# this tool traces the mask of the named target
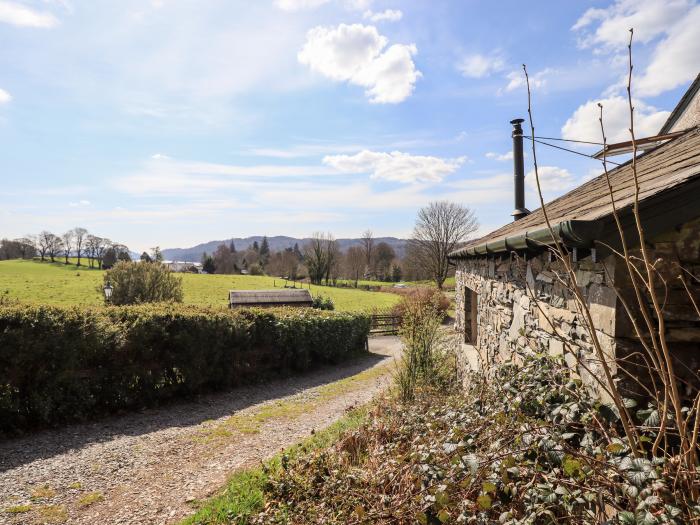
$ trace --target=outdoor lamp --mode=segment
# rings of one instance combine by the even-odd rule
[[[110,302],[111,297],[113,289],[109,282],[107,282],[107,283],[104,287],[103,291],[104,291],[105,298],[107,302]]]

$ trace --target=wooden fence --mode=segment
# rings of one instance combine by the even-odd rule
[[[399,315],[383,314],[375,314],[371,316],[371,323],[370,334],[385,335],[397,335],[401,320]]]

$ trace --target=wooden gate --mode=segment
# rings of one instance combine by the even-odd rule
[[[400,324],[400,316],[388,314],[375,314],[371,316],[371,323],[370,334],[383,335],[397,335]]]

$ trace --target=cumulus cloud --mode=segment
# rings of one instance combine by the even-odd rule
[[[645,43],[668,31],[695,3],[691,0],[619,0],[606,8],[592,8],[587,10],[577,21],[571,29],[575,31],[581,31],[581,38],[579,42],[581,47],[592,47],[599,46],[606,49],[619,49],[627,46],[629,38],[629,28],[635,28],[635,40]]]
[[[375,12],[368,10],[363,13],[363,18],[368,19],[374,23],[385,21],[391,22],[395,22],[401,20],[403,13],[399,10],[387,9],[381,12]]]
[[[566,169],[555,166],[540,166],[538,169],[538,175],[543,194],[548,193],[560,193],[571,189],[576,186],[577,182],[575,177]],[[530,170],[525,177],[526,184],[533,190],[537,191],[537,182],[534,170]]]
[[[4,22],[13,25],[23,27],[48,28],[58,25],[58,20],[52,13],[37,11],[20,4],[14,2],[4,1],[0,1],[0,22]]]
[[[366,95],[372,103],[400,103],[412,94],[415,83],[422,74],[416,68],[412,58],[417,51],[415,45],[393,44],[387,48],[388,39],[377,31],[376,27],[359,24],[348,25],[342,24],[336,27],[315,27],[308,32],[306,43],[298,54],[298,61],[311,69],[335,81],[343,81],[364,87]]]
[[[70,202],[68,206],[76,208],[79,207],[86,207],[91,205],[91,202],[88,200],[80,200],[76,202]]]
[[[495,73],[503,70],[505,66],[504,60],[496,52],[490,55],[486,55],[478,53],[474,53],[463,58],[459,63],[457,67],[463,76],[473,78],[483,78]]]
[[[669,32],[669,36],[660,42],[654,51],[650,62],[642,75],[636,82],[637,93],[641,96],[654,96],[693,80],[700,69],[700,36],[698,28],[700,28],[700,6],[697,6],[689,13],[678,21]]]
[[[12,96],[6,91],[1,88],[0,89],[0,104],[7,103],[11,101],[12,100]]]
[[[503,154],[499,154],[494,152],[488,152],[485,154],[486,158],[499,161],[505,161],[512,160],[513,158],[513,154],[512,150],[507,152]]]
[[[591,8],[580,17],[571,29],[580,33],[579,46],[585,48],[593,48],[596,53],[613,52],[611,63],[614,67],[626,68],[624,49],[629,41],[629,28],[634,28],[634,42],[645,44],[654,42],[655,46],[649,60],[638,79],[632,84],[638,96],[655,96],[691,81],[700,69],[700,39],[696,30],[700,25],[700,7],[694,0],[619,0],[606,8]],[[613,93],[625,85],[626,78],[608,90]]]
[[[531,89],[537,89],[545,87],[548,81],[548,77],[555,73],[555,70],[551,68],[546,68],[538,72],[529,74],[529,80]],[[510,92],[520,88],[525,88],[526,86],[525,76],[523,70],[510,72],[506,77],[509,81],[505,88],[505,92]]]
[[[323,162],[343,173],[371,173],[371,178],[409,183],[422,182],[439,182],[447,175],[453,173],[466,161],[466,156],[454,159],[443,159],[438,157],[413,155],[396,151],[389,153],[364,150],[354,155],[337,155],[324,157]]]
[[[613,96],[597,101],[589,101],[578,107],[572,116],[566,122],[562,128],[562,137],[568,139],[592,141],[600,142],[602,140],[599,119],[599,101],[603,106],[603,120],[608,142],[617,142],[630,140],[629,127],[629,111],[627,98],[619,96]],[[639,100],[634,100],[635,114],[635,135],[639,138],[657,134],[669,115],[669,111],[661,111]]]

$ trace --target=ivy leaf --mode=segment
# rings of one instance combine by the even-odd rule
[[[635,516],[632,512],[624,511],[618,514],[618,519],[622,525],[636,525],[636,520]]]
[[[481,494],[477,499],[477,503],[480,509],[485,510],[486,510],[490,509],[492,505],[492,501],[491,497],[487,494]]]

